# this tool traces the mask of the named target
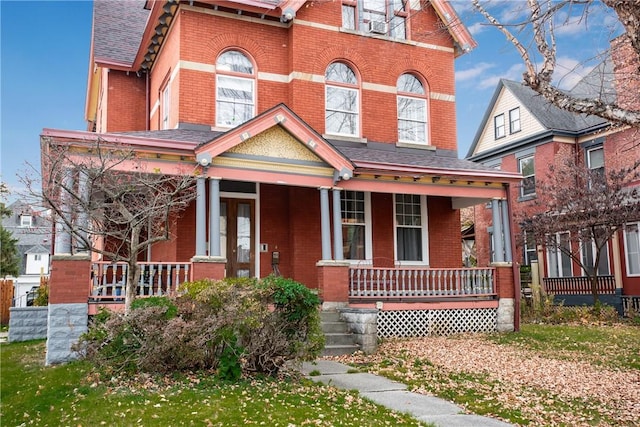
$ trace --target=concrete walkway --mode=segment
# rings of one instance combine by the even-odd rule
[[[440,398],[413,393],[406,390],[407,386],[380,376],[367,373],[347,373],[352,367],[339,363],[326,360],[318,360],[311,363],[304,363],[302,367],[302,373],[314,381],[326,384],[342,389],[359,391],[360,395],[378,404],[398,412],[408,413],[421,421],[432,423],[439,427],[504,427],[512,425],[499,420],[472,414],[465,414],[460,407]],[[319,371],[321,375],[309,376],[312,371]]]

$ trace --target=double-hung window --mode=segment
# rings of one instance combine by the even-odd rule
[[[581,242],[581,253],[582,263],[586,271],[584,271],[585,275],[594,275],[594,265],[596,250],[596,245],[594,239],[586,239]],[[600,257],[597,269],[597,275],[609,275],[610,273],[608,254],[608,246],[606,243],[600,250]]]
[[[357,137],[359,136],[359,94],[358,81],[355,73],[350,67],[340,62],[336,62],[329,65],[326,71],[325,78],[326,85],[325,86],[325,133],[330,134]]]
[[[20,215],[20,227],[31,227],[32,225],[32,216],[30,215]]]
[[[354,191],[341,191],[341,207],[343,250],[344,258],[348,260],[364,260],[370,258],[370,238],[367,224],[370,224],[369,199],[369,193]]]
[[[548,246],[547,252],[549,275],[551,277],[572,277],[572,260],[570,255],[571,251],[570,232],[562,232],[550,237],[553,239]]]
[[[401,262],[405,261],[409,262],[428,263],[427,239],[426,200],[425,196],[405,194],[395,194],[396,257],[397,261]]]
[[[535,181],[535,172],[534,155],[518,159],[519,168],[519,172],[523,175],[523,179],[521,185],[520,192],[520,196],[523,197],[531,196],[535,195],[536,188]]]
[[[604,150],[602,146],[588,149],[586,153],[587,161],[587,165],[590,171],[590,180],[589,185],[592,186],[595,184],[601,185],[604,184],[605,175],[604,168]]]
[[[509,111],[509,120],[510,126],[509,126],[511,135],[512,134],[521,131],[520,112],[519,107],[517,107]]]
[[[504,114],[500,114],[494,117],[494,131],[495,139],[497,139],[505,137],[505,119]]]
[[[640,276],[640,222],[626,224],[624,230],[624,245],[626,257],[626,263],[627,275],[632,276]]]
[[[230,50],[220,55],[216,63],[216,125],[224,127],[234,127],[245,122],[254,117],[255,113],[255,69],[250,59],[240,51]]]
[[[394,38],[403,39],[407,39],[407,27],[406,22],[408,18],[409,3],[405,0],[342,0],[342,28],[350,30],[356,30],[377,35],[385,35]]]
[[[534,239],[533,234],[525,232],[523,238],[523,257],[524,265],[530,265],[532,261],[537,261],[537,253],[536,244]]]
[[[423,85],[414,75],[408,74],[402,74],[398,80],[397,87],[398,94],[397,99],[398,129],[398,137],[400,142],[404,142],[424,144],[428,144],[427,115],[427,105],[426,92]]]

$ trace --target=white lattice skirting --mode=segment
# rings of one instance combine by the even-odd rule
[[[477,308],[473,309],[449,309],[415,310],[378,311],[377,323],[378,337],[384,338],[393,337],[416,337],[434,335],[449,335],[459,333],[495,332],[497,323],[497,308]]]

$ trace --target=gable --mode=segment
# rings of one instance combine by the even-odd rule
[[[282,173],[332,177],[334,173],[334,168],[315,154],[306,146],[281,127],[275,126],[247,139],[243,142],[231,148],[212,159],[212,163],[214,167],[218,166],[256,170],[275,171]]]
[[[519,100],[506,86],[503,86],[495,101],[486,117],[486,121],[483,125],[482,132],[479,138],[473,154],[474,155],[500,147],[504,146],[542,132],[547,129],[537,119]],[[520,130],[511,134],[509,127],[509,112],[519,107],[520,123]],[[504,114],[505,136],[497,139],[495,137],[494,118],[500,114]]]

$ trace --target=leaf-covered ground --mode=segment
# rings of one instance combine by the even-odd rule
[[[511,340],[489,335],[466,335],[451,337],[433,337],[383,342],[375,355],[368,356],[360,354],[338,358],[343,362],[405,382],[416,392],[441,396],[465,406],[470,412],[488,415],[521,425],[570,426],[640,426],[640,354],[640,328],[594,327],[600,328],[598,338],[584,338],[570,330],[564,338],[538,339],[527,337]],[[529,331],[533,338],[538,331],[534,329]]]

